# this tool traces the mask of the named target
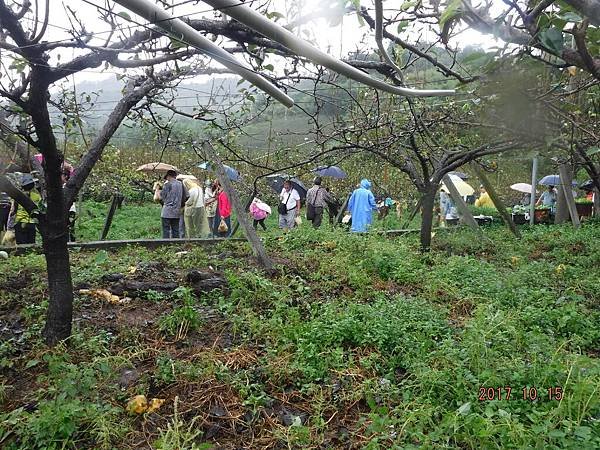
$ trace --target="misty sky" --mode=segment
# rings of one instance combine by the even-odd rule
[[[360,25],[355,15],[345,16],[341,25],[333,27],[327,19],[320,19],[302,27],[299,31],[301,37],[306,37],[304,33],[308,33],[309,38],[314,40],[319,48],[337,57],[344,57],[348,52],[358,49],[376,49],[373,33],[365,26]],[[87,30],[94,33],[94,38],[89,44],[103,46],[109,30],[108,25],[98,19],[98,12],[92,4],[104,7],[110,4],[115,12],[126,11],[120,5],[102,0],[64,0],[60,3],[52,1],[49,19],[49,27],[45,39],[49,41],[68,39],[73,19],[67,12],[67,7],[76,12],[76,17],[84,23]],[[292,9],[301,10],[303,15],[325,3],[321,0],[274,0],[272,9],[284,14]],[[186,15],[195,18],[215,18],[212,9],[209,5],[200,2],[196,5],[184,5],[176,7],[173,14],[177,16]],[[494,45],[494,40],[467,29],[455,42],[459,45],[477,44],[487,47]],[[101,80],[122,71],[112,68],[105,70],[98,68],[75,75],[76,80]],[[117,20],[119,27],[126,31],[138,27],[120,16]],[[82,52],[75,49],[61,50],[61,62]],[[141,23],[148,23],[141,18],[132,14],[132,18]],[[397,8],[398,4],[389,0],[383,5],[390,4]],[[424,41],[428,39],[428,32],[424,29],[423,34]],[[367,6],[373,6],[368,2],[362,2]],[[432,33],[430,39],[435,39]],[[198,77],[201,82],[202,77]]]

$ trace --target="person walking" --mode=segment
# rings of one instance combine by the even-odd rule
[[[11,200],[9,196],[4,192],[0,192],[0,242],[1,242],[4,234],[8,228],[8,221],[11,209]]]
[[[231,203],[226,193],[218,180],[215,181],[216,187],[215,195],[217,203],[216,213],[214,217],[214,232],[217,237],[229,237],[231,234]]]
[[[216,234],[214,227],[214,218],[216,213],[217,205],[217,200],[215,196],[215,182],[208,179],[205,181],[204,196],[204,202],[205,210],[207,217],[211,237],[214,237]]]
[[[166,181],[161,191],[157,183],[155,186],[155,195],[159,197],[162,204],[161,218],[162,226],[162,236],[164,239],[179,238],[179,224],[181,216],[181,211],[187,199],[187,195],[184,186],[180,181],[176,179],[177,173],[173,170],[168,170],[164,178]]]
[[[24,208],[13,201],[14,223],[15,240],[17,244],[31,244],[35,243],[36,237],[36,226],[35,221]],[[29,198],[36,204],[41,201],[41,196],[35,188],[35,179],[29,174],[22,175],[21,188]]]
[[[185,179],[183,182],[184,186],[188,192],[189,197],[185,204],[184,212],[185,230],[185,236],[188,238],[205,238],[210,234],[208,221],[204,205],[204,195],[202,189],[198,183],[191,179]]]
[[[321,186],[322,182],[322,178],[317,176],[314,180],[314,185],[307,191],[306,202],[306,214],[307,220],[311,221],[315,229],[321,226],[324,208],[331,202],[334,200],[326,189]]]
[[[372,212],[377,210],[375,199],[373,194],[370,190],[371,184],[367,179],[363,179],[360,183],[359,187],[353,192],[348,202],[348,210],[350,214],[352,222],[351,229],[352,232],[367,232],[372,222]]]
[[[267,228],[264,222],[266,218],[270,213],[270,207],[265,203],[255,197],[252,202],[249,208],[249,211],[253,219],[253,226],[256,231],[258,225],[259,223],[265,232]]]
[[[294,189],[290,180],[284,180],[283,188],[279,196],[279,200],[280,202],[278,207],[279,219],[279,228],[284,230],[285,233],[296,225],[295,219],[300,213],[300,196],[295,188]]]

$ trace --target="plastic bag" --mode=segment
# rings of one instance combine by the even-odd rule
[[[296,226],[300,226],[302,224],[302,220],[300,216],[296,216],[296,218],[294,219]]]
[[[16,240],[14,230],[7,230],[4,235],[2,239],[1,244],[3,246],[11,247],[16,246]]]
[[[228,227],[227,224],[223,218],[221,218],[218,228],[218,232],[221,233],[225,233],[228,231]]]

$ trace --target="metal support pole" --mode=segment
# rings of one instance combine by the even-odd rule
[[[537,179],[538,161],[538,157],[533,157],[532,170],[531,183],[532,189],[530,199],[531,199],[530,204],[530,225],[534,225],[535,221],[535,214],[536,192]]]

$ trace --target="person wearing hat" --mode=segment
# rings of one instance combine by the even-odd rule
[[[317,176],[314,180],[314,185],[307,191],[306,202],[307,208],[306,212],[307,220],[311,221],[315,229],[320,227],[322,222],[323,210],[328,204],[328,202],[333,202],[333,199],[326,189],[321,186],[322,182],[322,178]]]
[[[35,221],[24,208],[13,201],[15,239],[17,244],[31,244],[35,243],[36,233],[36,226]],[[41,201],[41,196],[35,189],[35,183],[36,181],[31,174],[23,174],[21,182],[21,188],[30,199],[36,204]]]
[[[181,181],[177,180],[177,172],[173,170],[168,170],[164,177],[166,181],[161,191],[155,184],[155,195],[158,195],[163,206],[161,211],[162,235],[163,239],[180,238],[179,227],[179,223],[182,215],[181,211],[188,197]]]

